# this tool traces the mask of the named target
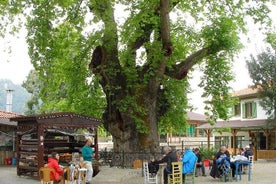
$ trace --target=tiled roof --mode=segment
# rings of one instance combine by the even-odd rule
[[[17,114],[18,113],[8,112],[0,110],[0,119],[7,119],[20,116],[24,116],[23,115]]]
[[[237,91],[233,92],[232,95],[238,97],[246,97],[253,96],[257,96],[257,94],[260,89],[258,86],[258,88],[254,87],[255,88],[251,87],[250,87]]]
[[[10,112],[8,112],[0,110],[0,125],[16,126],[17,124],[17,122],[11,121],[10,122],[10,118],[22,116],[24,116],[16,113]]]
[[[193,121],[193,120],[196,121],[207,122],[207,120],[205,116],[204,115],[193,112],[187,112],[188,120]]]

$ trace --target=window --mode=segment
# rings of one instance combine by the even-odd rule
[[[228,147],[230,144],[229,145],[230,141],[230,137],[226,136],[216,136],[215,139],[215,147],[221,148],[219,147],[224,146]]]
[[[240,116],[241,114],[241,112],[240,103],[234,106],[234,116]]]
[[[205,133],[203,129],[199,129],[198,133],[198,137],[206,137]]]
[[[254,118],[258,117],[257,116],[257,109],[256,102],[247,102],[243,104],[242,108],[243,118],[249,119]]]
[[[235,147],[238,148],[242,148],[243,146],[244,136],[236,136],[235,139]],[[233,136],[231,136],[231,147],[233,148],[234,147],[233,142]]]
[[[188,137],[195,137],[195,125],[189,125],[188,130]]]

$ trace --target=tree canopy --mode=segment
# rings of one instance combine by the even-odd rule
[[[231,104],[231,99],[228,93],[230,89],[229,83],[233,78],[231,71],[231,61],[240,48],[239,34],[246,32],[246,18],[250,18],[257,22],[268,25],[270,21],[267,15],[269,11],[268,5],[270,1],[238,0],[234,1],[176,0],[101,0],[97,1],[91,0],[51,0],[10,1],[5,0],[0,3],[2,35],[5,30],[14,31],[20,24],[22,18],[28,31],[27,40],[31,61],[43,84],[40,93],[40,97],[43,102],[41,111],[66,111],[70,110],[89,115],[98,116],[102,115],[105,127],[113,136],[115,150],[145,150],[156,151],[158,147],[158,133],[177,131],[186,126],[185,113],[188,109],[186,93],[190,90],[187,80],[194,65],[199,64],[204,74],[200,85],[205,91],[203,97],[207,97],[206,104],[206,109],[210,122],[215,122],[217,118],[227,119],[227,111]],[[9,28],[11,21],[15,23],[13,29]]]

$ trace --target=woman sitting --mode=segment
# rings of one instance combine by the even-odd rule
[[[52,156],[48,158],[48,162],[47,167],[52,168],[56,171],[53,173],[51,173],[50,178],[54,180],[59,183],[60,182],[62,183],[60,184],[64,184],[64,180],[63,173],[64,175],[64,170],[62,169],[61,168],[58,163],[59,159],[59,154],[56,152],[52,152],[51,155]]]

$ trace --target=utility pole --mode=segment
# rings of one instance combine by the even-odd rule
[[[6,89],[7,94],[6,103],[6,111],[8,112],[12,112],[12,94],[14,90],[8,89]]]

